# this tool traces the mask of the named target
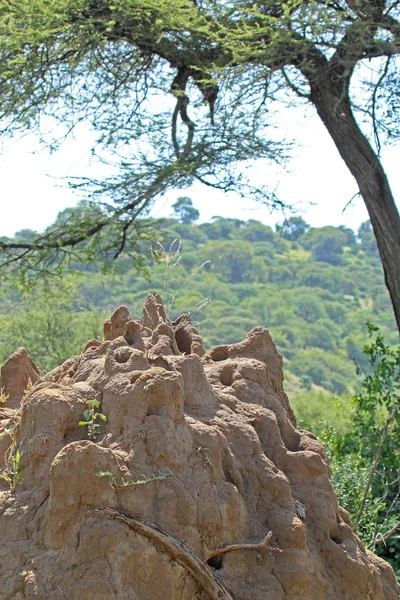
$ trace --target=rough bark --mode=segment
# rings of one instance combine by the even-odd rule
[[[367,208],[376,239],[383,267],[386,285],[389,291],[394,310],[397,325],[400,332],[400,216],[383,167],[379,159],[369,142],[360,129],[352,112],[348,90],[342,85],[336,84],[326,71],[320,70],[317,76],[310,81],[311,91],[311,99],[322,121],[326,127],[340,154],[359,186],[359,190]]]

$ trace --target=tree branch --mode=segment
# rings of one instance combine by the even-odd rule
[[[50,232],[49,236],[43,236],[38,238],[37,242],[33,243],[5,242],[0,241],[0,251],[12,249],[42,250],[55,248],[60,249],[65,246],[73,247],[86,240],[97,233],[108,224],[109,220],[105,220],[100,222],[83,233],[74,237],[63,239],[62,235],[58,237],[52,242],[42,242],[40,241],[52,236],[50,234],[55,232]]]
[[[375,539],[371,545],[370,546],[371,548],[375,548],[377,544],[378,545],[382,543],[386,544],[387,541],[392,538],[395,533],[400,530],[400,521],[399,521],[385,534],[378,533]]]
[[[260,543],[253,544],[251,543],[233,544],[218,548],[211,552],[206,555],[206,560],[208,561],[213,558],[224,554],[229,552],[241,550],[259,551],[274,552],[282,552],[282,550],[278,548],[272,547],[268,547],[268,543],[272,535],[271,530]]]
[[[363,496],[355,522],[354,530],[357,531],[358,525],[363,513],[365,505],[371,485],[375,476],[377,467],[384,443],[386,439],[389,427],[395,416],[399,407],[395,407],[390,414],[387,419],[382,434],[381,438],[375,457],[368,479],[367,483],[364,490]]]
[[[355,65],[359,60],[383,56],[391,56],[400,53],[400,23],[390,15],[386,14],[382,14],[382,7],[381,11],[367,18],[358,17],[348,28],[347,31],[337,46],[336,51],[330,60],[331,67],[339,75],[343,77],[346,73],[351,75]],[[383,29],[393,34],[394,41],[374,39],[376,34],[379,29]]]
[[[281,71],[284,78],[287,84],[291,90],[295,92],[298,96],[309,100],[310,98],[310,94],[303,93],[290,79],[286,72],[285,67],[282,67]]]
[[[376,115],[377,93],[388,72],[391,58],[392,57],[388,57],[384,68],[374,88],[372,99],[372,119],[374,136],[377,152],[377,156],[380,158],[381,146],[377,124]]]
[[[180,67],[171,85],[171,92],[177,98],[177,102],[175,108],[172,119],[172,139],[176,157],[185,159],[190,153],[192,147],[195,128],[195,124],[189,117],[187,111],[187,107],[190,101],[188,96],[186,94],[186,88],[190,74],[188,67]],[[177,119],[179,113],[182,122],[188,127],[188,132],[187,137],[182,155],[181,154],[177,137]]]
[[[88,514],[95,517],[104,517],[110,519],[119,521],[125,524],[136,533],[147,538],[156,549],[166,554],[188,571],[210,598],[212,600],[233,600],[231,595],[220,582],[216,580],[208,567],[184,544],[170,535],[164,532],[156,525],[152,523],[148,523],[136,517],[119,511],[108,508],[96,508],[88,511]]]

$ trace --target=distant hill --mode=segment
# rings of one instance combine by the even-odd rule
[[[166,250],[159,263],[150,269],[150,280],[132,270],[126,262],[120,262],[120,275],[105,276],[86,269],[76,283],[68,279],[55,285],[56,297],[51,297],[52,291],[43,290],[24,302],[17,297],[2,299],[0,319],[0,362],[19,345],[25,345],[41,369],[48,369],[74,352],[79,352],[87,337],[101,334],[102,318],[120,304],[126,304],[137,317],[148,292],[159,291],[168,302],[168,292],[176,295],[171,311],[171,317],[190,311],[205,299],[210,298],[211,302],[193,316],[207,347],[242,340],[251,328],[261,325],[268,328],[285,361],[287,385],[291,392],[312,387],[340,395],[353,390],[356,380],[353,358],[363,362],[361,349],[367,338],[365,324],[368,320],[378,325],[389,342],[397,342],[396,327],[373,234],[368,223],[364,223],[357,234],[344,227],[311,228],[299,217],[293,217],[275,231],[255,220],[245,221],[215,217],[211,222],[198,225],[169,219],[158,225],[159,240]],[[55,327],[60,337],[58,347],[48,348],[41,345],[40,328]],[[180,259],[177,265],[168,269],[168,260],[178,259],[176,239],[181,240]],[[206,261],[210,260],[189,280],[192,273]],[[167,269],[168,290],[165,282]]]

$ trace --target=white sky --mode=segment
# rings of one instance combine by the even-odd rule
[[[274,165],[258,166],[256,179],[266,181],[275,186],[278,197],[287,202],[296,204],[307,222],[313,226],[333,225],[337,226],[343,224],[356,230],[368,217],[361,198],[356,198],[343,214],[343,209],[358,190],[355,182],[345,166],[324,127],[317,116],[300,108],[282,110],[280,116],[282,139],[287,135],[296,139],[299,144],[288,166],[290,173]],[[0,176],[1,186],[0,209],[0,235],[13,235],[17,230],[28,228],[40,231],[53,222],[59,211],[76,203],[79,198],[65,186],[62,176],[85,175],[99,176],[99,166],[90,165],[90,138],[84,130],[78,140],[68,142],[57,152],[51,155],[42,148],[34,134],[6,143],[0,156]],[[270,214],[267,208],[258,206],[251,202],[207,188],[199,184],[180,193],[173,192],[156,203],[152,215],[157,216],[171,216],[171,205],[179,195],[189,196],[201,214],[201,221],[208,221],[215,215],[245,219],[255,218],[271,226],[283,220],[283,216],[277,212]],[[382,153],[382,161],[390,182],[395,198],[400,199],[400,146],[391,146]]]

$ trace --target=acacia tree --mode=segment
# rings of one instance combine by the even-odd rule
[[[116,2],[83,0],[6,0],[0,6],[0,119],[4,136],[31,129],[38,129],[44,141],[54,149],[83,122],[89,123],[96,138],[92,152],[104,164],[106,176],[102,180],[86,179],[71,179],[68,184],[82,194],[83,201],[77,210],[66,211],[69,216],[30,240],[0,240],[0,268],[25,280],[62,267],[70,261],[97,261],[108,269],[112,260],[124,253],[135,259],[137,267],[142,267],[143,241],[149,238],[149,222],[145,219],[152,201],[170,188],[186,188],[195,180],[224,191],[235,190],[273,204],[280,204],[266,186],[253,187],[246,176],[245,167],[254,155],[279,161],[284,156],[284,146],[271,141],[266,134],[267,116],[259,113],[249,120],[247,112],[241,111],[232,122],[231,113],[234,102],[239,108],[238,90],[217,85],[211,74],[222,45],[214,51],[215,41],[208,39],[210,23],[193,4],[176,0],[120,0]],[[188,114],[189,92],[196,116],[196,124]],[[214,105],[219,94],[218,124],[214,122]],[[190,70],[183,66],[183,60],[191,64]],[[235,135],[236,126],[242,131],[242,136]],[[215,126],[210,127],[210,116]]]
[[[84,220],[77,211],[71,222],[30,242],[1,242],[4,265],[40,263],[44,255],[49,265],[72,252],[89,252],[89,258],[101,248],[106,248],[106,256],[137,252],[139,216],[145,213],[153,199],[171,187],[187,187],[195,179],[224,191],[233,190],[271,204],[279,202],[265,187],[253,188],[244,173],[254,158],[282,159],[284,148],[270,141],[268,103],[292,92],[303,102],[314,106],[356,182],[370,215],[399,329],[400,315],[400,219],[380,158],[381,135],[398,136],[400,25],[398,0],[292,0],[286,3],[267,0],[4,0],[0,8],[0,111],[5,133],[43,125],[49,129],[49,122],[58,121],[57,136],[67,135],[83,120],[89,121],[97,135],[96,148],[104,161],[119,163],[119,172],[100,181],[82,180],[71,184],[88,193]],[[373,76],[364,82],[366,65],[372,65]],[[366,120],[372,124],[372,140],[366,133]]]

